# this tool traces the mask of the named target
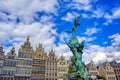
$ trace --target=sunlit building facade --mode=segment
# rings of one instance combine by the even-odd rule
[[[17,58],[15,51],[15,49],[13,46],[12,48],[7,54],[5,57],[4,64],[3,62],[2,75],[1,80],[15,80],[14,77],[16,70],[16,66],[17,60],[16,62]]]
[[[14,46],[5,56],[4,54],[3,47],[4,46],[0,45],[0,80],[63,80],[63,79],[68,73],[68,68],[71,63],[71,58],[67,61],[63,55],[59,57],[59,60],[57,57],[55,53],[55,50],[51,49],[48,54],[46,53],[45,52],[43,47],[42,44],[39,44],[35,51],[33,49],[30,42],[29,35],[26,39],[26,41],[21,46],[18,51],[18,55],[16,55]],[[106,80],[120,80],[120,63],[113,61],[110,64],[108,61],[104,63],[98,63],[100,64],[96,67],[93,61],[91,61],[87,66],[86,64],[89,74],[92,76],[97,75],[102,76],[106,78]]]
[[[20,49],[19,47],[18,56],[18,60],[16,69],[15,80],[31,80],[31,76],[32,64],[32,56],[34,52],[32,46],[31,48],[31,44],[29,40],[29,35],[23,45],[21,45]]]
[[[42,44],[39,44],[39,45],[34,54],[33,55],[33,60],[32,67],[32,71],[31,80],[45,80],[45,67],[46,53],[44,51],[44,47],[43,49]]]
[[[113,68],[116,76],[116,80],[120,80],[120,63],[118,63],[114,60],[115,61],[110,62],[110,64]]]
[[[57,69],[57,55],[56,57],[55,53],[53,49],[51,49],[46,59],[46,63],[45,76],[46,80],[58,80]]]
[[[99,73],[93,61],[90,62],[90,63],[86,65],[88,72],[91,76],[95,76],[100,74]]]
[[[58,73],[57,71],[58,75],[58,80],[62,80],[67,76],[68,72],[68,68],[69,64],[68,63],[66,59],[65,61],[65,57],[63,55],[58,59],[57,64]]]
[[[4,54],[3,47],[3,46],[4,45],[0,44],[0,80],[3,80],[1,79],[2,75],[1,77],[3,65],[5,56]]]
[[[100,77],[101,76],[105,77],[106,76],[106,72],[102,64],[100,62],[98,66],[97,66]]]
[[[106,77],[105,75],[106,79],[107,80],[116,80],[116,76],[115,75],[114,70],[108,61],[106,62],[104,67],[106,72]]]
[[[107,80],[116,80],[115,74],[113,69],[108,61],[102,64],[100,63],[98,67],[99,75],[105,77],[106,79]]]

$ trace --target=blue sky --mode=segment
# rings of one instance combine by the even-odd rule
[[[0,0],[0,43],[4,43],[4,49],[6,53],[10,50],[13,45],[15,45],[16,51],[16,53],[25,40],[27,36],[27,35],[31,35],[30,40],[32,45],[34,49],[38,46],[38,43],[42,43],[45,50],[48,53],[52,46],[55,50],[56,55],[61,56],[62,54],[68,59],[72,54],[69,49],[65,43],[69,40],[72,35],[65,32],[65,30],[69,30],[73,25],[73,23],[74,19],[78,16],[80,16],[80,25],[81,26],[77,27],[77,32],[78,38],[80,42],[84,40],[85,40],[85,45],[83,57],[84,62],[87,63],[92,60],[96,63],[96,64],[100,62],[104,62],[107,60],[111,61],[116,59],[119,63],[120,61],[120,10],[120,0],[70,0],[72,1],[64,0],[11,0],[13,1],[7,0]]]

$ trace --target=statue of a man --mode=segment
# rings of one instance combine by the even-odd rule
[[[80,25],[79,22],[79,20],[80,16],[78,16],[74,21],[74,25],[71,30],[65,31],[70,33],[74,32],[74,36],[76,36],[76,27]]]

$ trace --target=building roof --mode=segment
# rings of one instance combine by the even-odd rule
[[[30,36],[27,36],[26,40],[23,45],[21,45],[20,49],[19,47],[19,52],[26,53],[33,53],[34,52],[30,42],[30,40],[29,42]]]

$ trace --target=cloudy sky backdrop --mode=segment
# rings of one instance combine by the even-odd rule
[[[106,60],[113,61],[111,60],[116,60],[120,62],[120,0],[69,0],[19,0],[0,0],[0,43],[4,44],[4,49],[6,54],[9,51],[13,45],[15,45],[16,51],[20,48],[20,46],[25,40],[28,34],[29,36],[30,34],[30,40],[32,45],[35,50],[38,45],[38,43],[42,43],[45,50],[48,53],[52,46],[55,50],[56,55],[60,56],[63,54],[68,59],[72,54],[66,44],[66,42],[70,39],[71,35],[71,34],[66,33],[65,30],[69,30],[73,25],[73,20],[78,16],[80,16],[80,25],[81,26],[77,27],[77,32],[78,38],[80,42],[84,40],[85,40],[85,45],[83,57],[84,62],[87,63],[92,60],[96,63],[96,64],[100,62],[105,62]]]

